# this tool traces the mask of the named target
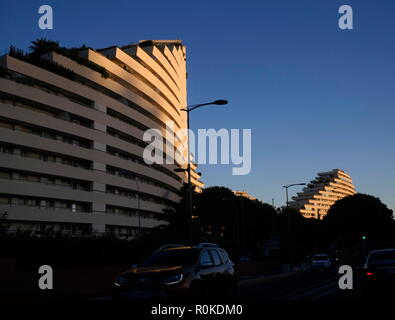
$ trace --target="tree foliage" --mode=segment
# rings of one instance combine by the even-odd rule
[[[393,239],[394,224],[393,215],[393,211],[383,204],[379,198],[365,194],[358,194],[346,197],[336,202],[329,210],[324,222],[331,236],[336,238],[340,238],[351,245],[355,245],[355,242],[363,235],[368,236],[370,241],[378,242],[383,241],[388,241]]]
[[[33,41],[31,41],[31,45],[29,48],[31,52],[32,55],[39,57],[44,54],[53,51],[55,51],[60,48],[59,43],[56,41],[49,40],[44,38],[40,38]]]

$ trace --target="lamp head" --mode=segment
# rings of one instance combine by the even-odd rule
[[[223,105],[228,104],[228,101],[226,100],[217,100],[213,102],[213,104],[218,105]]]

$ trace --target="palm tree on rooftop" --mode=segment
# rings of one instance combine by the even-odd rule
[[[32,44],[29,48],[33,56],[37,56],[39,57],[44,54],[55,50],[60,48],[59,44],[57,41],[49,40],[45,38],[41,38],[35,40],[30,43]]]

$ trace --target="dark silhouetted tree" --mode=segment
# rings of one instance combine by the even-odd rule
[[[229,249],[237,255],[244,254],[254,251],[260,248],[263,243],[267,241],[271,234],[273,234],[276,223],[276,211],[271,205],[263,203],[257,200],[251,200],[241,196],[237,196],[229,189],[225,187],[215,186],[216,187],[205,188],[202,193],[196,195],[195,212],[197,219],[196,223],[200,231],[200,240],[205,241],[216,242]]]
[[[196,196],[195,209],[195,215],[198,217],[196,222],[198,226],[202,240],[222,243],[225,242],[232,243],[237,241],[237,234],[238,230],[236,227],[238,209],[236,205],[237,198],[229,188],[215,186],[215,187],[205,188],[202,193],[201,193]]]
[[[383,204],[379,198],[365,194],[358,194],[349,196],[337,201],[330,209],[324,220],[324,222],[329,234],[332,238],[340,241],[344,247],[356,247],[360,242],[362,235],[365,235],[369,241],[370,245],[377,243],[394,240],[394,228],[393,211]]]
[[[44,38],[40,38],[33,41],[31,43],[32,45],[28,48],[31,50],[31,54],[34,56],[40,57],[41,55],[55,50],[60,48],[58,42],[50,40]]]
[[[173,242],[182,244],[188,242],[189,238],[189,226],[188,224],[190,220],[188,216],[187,207],[187,184],[185,184],[181,187],[180,192],[181,198],[179,203],[176,203],[169,207],[163,210],[162,220],[164,223],[158,226],[155,231],[157,237],[162,238],[164,242]]]

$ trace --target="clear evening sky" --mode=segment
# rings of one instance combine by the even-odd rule
[[[380,197],[390,208],[395,209],[395,80],[395,2],[391,0],[335,0],[197,1],[118,1],[84,1],[17,0],[0,2],[0,52],[13,45],[27,50],[31,40],[41,37],[59,41],[61,45],[73,47],[85,44],[94,48],[103,48],[114,44],[123,45],[143,39],[182,39],[187,47],[188,78],[188,100],[190,104],[225,98],[231,102],[227,107],[210,107],[193,112],[191,122],[192,128],[252,128],[252,172],[245,176],[231,176],[231,166],[205,165],[200,167],[206,186],[223,185],[233,189],[244,190],[269,203],[273,197],[277,206],[285,203],[283,184],[309,182],[320,171],[341,168],[351,175],[358,191]],[[54,11],[54,30],[40,30],[37,23],[39,5],[50,4]],[[354,11],[354,30],[341,31],[338,27],[338,8],[344,4],[351,5]]]

